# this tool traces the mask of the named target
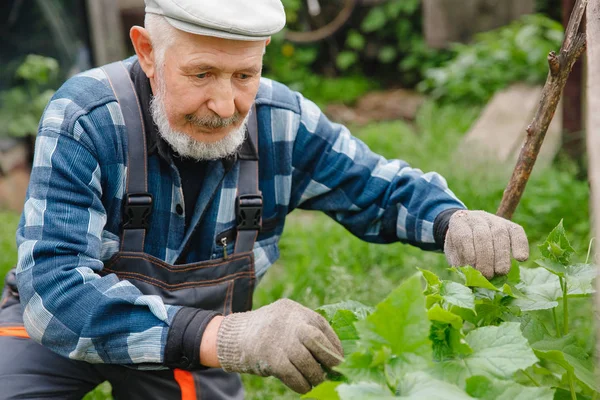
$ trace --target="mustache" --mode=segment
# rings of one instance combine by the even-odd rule
[[[241,120],[241,116],[239,112],[237,112],[229,118],[223,118],[215,114],[199,117],[195,115],[189,114],[185,116],[185,121],[197,127],[207,129],[214,129],[225,128],[233,125],[237,125]]]

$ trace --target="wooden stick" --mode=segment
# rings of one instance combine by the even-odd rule
[[[552,120],[568,77],[575,62],[586,49],[586,38],[585,33],[579,33],[579,29],[587,4],[588,0],[577,0],[565,33],[565,37],[559,54],[552,52],[548,55],[549,72],[546,82],[543,88],[540,102],[533,120],[527,129],[527,136],[514,170],[503,196],[497,215],[510,220],[522,196],[549,126]]]
[[[600,115],[599,111],[600,107],[600,2],[593,1],[587,11],[587,36],[589,40],[587,59],[587,97],[586,126],[589,163],[588,170],[591,193],[590,201],[592,212],[592,231],[596,238],[600,237]],[[595,309],[598,345],[596,347],[597,357],[597,366],[600,361],[600,330],[599,312],[600,308],[600,278],[596,278],[596,293],[595,297],[596,305]],[[595,251],[595,262],[600,266],[600,253]],[[593,248],[598,248],[596,244]]]

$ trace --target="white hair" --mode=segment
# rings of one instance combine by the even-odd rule
[[[175,41],[177,33],[177,29],[172,26],[166,19],[164,16],[150,13],[146,13],[144,22],[145,28],[149,33],[155,55],[155,62],[158,68],[162,68],[167,48],[172,45]]]

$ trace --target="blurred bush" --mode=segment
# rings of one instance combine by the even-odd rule
[[[548,74],[547,54],[551,51],[560,49],[563,37],[563,29],[561,24],[543,15],[526,15],[511,24],[496,30],[476,35],[474,43],[468,45],[456,44],[452,47],[453,57],[441,67],[431,69],[425,72],[425,80],[418,85],[419,89],[429,93],[436,99],[452,102],[482,103],[489,99],[494,92],[516,81],[523,81],[535,84],[543,82]]]
[[[59,66],[55,59],[36,55],[28,55],[25,60],[16,70],[16,85],[10,89],[0,92],[0,136],[23,137],[29,135],[35,135],[38,129],[39,120],[57,85]]]
[[[546,15],[528,16],[507,27],[477,36],[474,45],[456,45],[450,50],[437,50],[428,48],[423,37],[422,0],[389,0],[374,6],[358,6],[346,26],[331,37],[318,43],[298,45],[285,41],[284,32],[274,37],[265,58],[265,75],[288,85],[321,104],[333,101],[351,103],[368,89],[384,86],[414,87],[425,79],[419,87],[439,98],[458,99],[474,102],[483,102],[496,90],[515,80],[538,82],[544,78],[547,70],[545,58],[549,50],[558,49],[562,35],[562,28],[555,20],[560,20],[561,12],[560,0],[536,0],[536,10]],[[293,25],[305,0],[283,0],[289,25]]]

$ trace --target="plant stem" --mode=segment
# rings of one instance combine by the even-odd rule
[[[556,307],[552,309],[553,318],[556,331],[558,337],[562,337],[558,321],[558,319],[556,311]]]
[[[572,400],[577,400],[577,394],[575,390],[573,373],[572,372],[568,372],[569,384],[571,395]]]
[[[595,237],[591,238],[588,248],[587,256],[586,259],[585,264],[588,264],[593,243],[595,238],[593,238]]]
[[[522,370],[525,376],[526,376],[538,387],[542,386],[525,370]]]
[[[567,335],[569,330],[568,303],[568,290],[566,277],[564,278],[559,277],[560,282],[563,293],[563,335]]]

